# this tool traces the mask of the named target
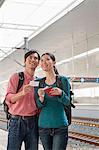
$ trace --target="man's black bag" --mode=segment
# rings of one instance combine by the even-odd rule
[[[19,79],[17,88],[16,93],[17,93],[22,86],[24,81],[24,73],[23,72],[19,72],[18,75],[19,75]],[[11,114],[9,112],[9,108],[7,104],[6,103],[6,96],[3,103],[5,114],[6,112],[6,119],[9,120],[11,116]]]
[[[69,126],[71,123],[71,107],[75,108],[75,106],[71,103],[72,99],[73,92],[70,90],[70,104],[71,105],[67,106],[64,107],[68,121]],[[56,78],[56,83],[57,87],[58,87],[63,90],[64,90],[63,87],[62,81],[61,80],[61,76],[57,75]],[[39,83],[39,87],[42,88],[44,87],[44,85],[46,78],[42,78]],[[67,83],[68,85],[68,81],[67,79]]]

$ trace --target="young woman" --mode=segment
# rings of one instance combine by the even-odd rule
[[[41,67],[45,73],[46,76],[43,88],[39,88],[38,91],[37,105],[41,108],[41,111],[39,117],[39,133],[42,144],[44,148],[44,150],[66,150],[67,143],[68,139],[68,122],[67,117],[64,110],[64,106],[68,106],[70,103],[70,94],[69,96],[70,90],[70,86],[68,81],[67,83],[67,78],[63,76],[59,76],[61,77],[62,85],[64,90],[61,89],[57,87],[56,80],[56,74],[58,73],[55,66],[55,58],[53,54],[49,53],[46,53],[41,56]]]

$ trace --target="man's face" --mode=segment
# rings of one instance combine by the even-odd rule
[[[34,53],[30,55],[26,58],[25,65],[25,67],[29,69],[33,69],[33,70],[38,66],[39,62],[39,61],[37,53]]]

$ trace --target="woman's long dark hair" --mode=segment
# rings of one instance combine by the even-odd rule
[[[55,56],[51,53],[44,53],[44,55],[43,53],[41,57],[45,55],[48,55],[52,60],[54,63],[56,61]],[[54,71],[56,75],[59,75],[57,68],[54,66],[52,67],[54,67]]]

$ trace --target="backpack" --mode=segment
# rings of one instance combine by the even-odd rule
[[[19,72],[18,75],[19,75],[19,79],[17,88],[16,93],[17,93],[22,86],[24,81],[24,73],[23,72]],[[3,104],[5,115],[6,113],[6,118],[8,121],[11,117],[11,114],[9,112],[9,107],[6,102],[6,96],[3,103]]]
[[[68,124],[70,125],[71,124],[71,117],[72,117],[72,114],[71,114],[71,107],[75,108],[75,106],[71,102],[72,101],[72,95],[74,95],[74,93],[70,90],[70,93],[69,94],[70,94],[70,105],[69,106],[64,106],[64,109],[68,120]],[[58,75],[56,76],[56,85],[57,85],[57,87],[59,87],[60,89],[65,90],[63,89],[63,84],[62,84],[61,76]],[[44,87],[44,83],[45,83],[46,77],[45,78],[40,79],[40,81],[39,81],[39,88],[43,88]],[[66,80],[67,84],[68,84],[68,80]],[[70,89],[72,89],[70,88]]]

